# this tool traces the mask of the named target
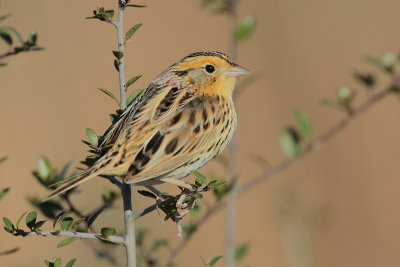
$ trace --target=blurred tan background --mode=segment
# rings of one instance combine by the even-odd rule
[[[400,266],[400,194],[399,99],[392,96],[379,103],[361,116],[319,150],[278,176],[250,191],[238,201],[237,243],[249,242],[251,250],[238,266],[309,267],[314,266],[351,267]],[[32,208],[26,201],[27,195],[45,196],[47,192],[32,178],[31,171],[36,168],[39,155],[46,155],[58,168],[71,159],[76,167],[86,154],[86,147],[79,141],[85,138],[85,128],[90,127],[101,133],[109,126],[108,114],[115,110],[116,104],[95,89],[99,87],[107,88],[118,94],[118,83],[111,50],[116,50],[116,34],[113,26],[93,20],[84,20],[97,7],[115,8],[115,1],[89,0],[85,1],[1,0],[0,14],[13,14],[5,23],[16,27],[26,37],[32,29],[39,31],[39,44],[47,50],[17,55],[7,60],[8,67],[0,69],[0,122],[0,156],[7,155],[10,159],[0,165],[0,188],[8,186],[12,189],[0,203],[0,214],[15,221],[21,213]],[[327,1],[314,0],[296,1],[259,1],[240,1],[239,18],[252,13],[259,21],[253,38],[239,46],[238,63],[254,71],[262,73],[262,77],[242,94],[238,103],[239,117],[238,169],[241,183],[264,170],[247,156],[252,153],[264,156],[273,165],[284,158],[279,148],[278,137],[283,126],[294,123],[292,110],[301,107],[311,115],[315,136],[324,131],[344,116],[340,112],[320,105],[321,98],[333,96],[335,87],[343,84],[361,88],[350,76],[355,69],[376,71],[362,60],[366,54],[379,55],[386,50],[399,52],[399,1],[349,0]],[[217,16],[194,0],[143,1],[148,7],[144,9],[130,9],[125,12],[125,28],[140,22],[145,23],[126,47],[127,78],[140,74],[145,75],[135,84],[135,88],[143,88],[166,67],[191,52],[205,50],[229,51],[229,19],[225,16]],[[60,256],[65,261],[77,256],[77,266],[109,266],[106,261],[97,259],[89,248],[80,241],[57,250],[58,238],[13,237],[2,230],[0,234],[0,251],[20,245],[21,251],[0,258],[1,266],[44,266],[43,260]],[[200,254],[207,259],[224,254],[225,214],[223,210],[198,231],[178,259],[178,266],[201,266]],[[150,227],[152,237],[167,237],[171,242],[171,249],[178,244],[175,223],[160,223],[161,217],[154,212],[138,221],[137,228]],[[95,179],[81,186],[81,193],[72,199],[87,211],[100,204],[99,192],[110,185],[102,179]],[[104,212],[95,223],[98,229],[103,225],[123,228],[120,201],[115,209]],[[205,174],[214,173],[226,177],[219,163],[213,162],[202,170]],[[135,194],[134,207],[138,209],[153,203]],[[360,89],[357,104],[366,99]],[[161,254],[164,259],[168,257],[168,249]],[[123,248],[116,248],[123,258]],[[162,188],[175,192],[173,187]],[[6,47],[2,45],[0,51],[5,51]]]

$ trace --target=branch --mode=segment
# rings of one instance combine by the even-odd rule
[[[10,56],[13,56],[18,54],[22,52],[34,51],[38,51],[42,50],[42,48],[36,47],[28,47],[28,48],[21,50],[14,49],[11,51],[1,54],[0,55],[0,60]]]
[[[133,219],[136,220],[145,215],[157,209],[157,204],[153,204],[155,205],[152,205],[144,209],[137,211],[133,213]]]
[[[56,235],[52,234],[54,232],[50,231],[33,231],[31,232],[27,232],[22,236],[55,236],[60,237],[58,236],[69,237],[76,237],[84,239],[99,239],[95,236],[101,237],[105,239],[107,239],[115,243],[122,244],[124,244],[124,237],[118,236],[111,236],[105,237],[100,234],[89,233],[77,232],[68,232],[64,231],[60,232]]]
[[[261,183],[277,175],[285,170],[291,166],[305,156],[316,150],[321,147],[324,143],[330,139],[347,126],[351,122],[362,113],[370,108],[375,104],[383,99],[387,96],[393,93],[392,86],[379,92],[372,96],[364,103],[358,107],[351,110],[348,116],[347,116],[326,131],[322,134],[311,141],[305,146],[302,149],[298,155],[294,158],[285,159],[276,165],[265,172],[259,175],[240,185],[236,189],[237,193],[241,195],[252,188]]]
[[[123,185],[121,190],[122,194],[124,210],[125,238],[124,242],[126,247],[127,267],[136,267],[136,250],[135,227],[135,222],[132,209],[131,196],[131,186],[123,181]],[[119,72],[120,94],[120,108],[125,110],[126,106],[126,94],[125,71],[125,64],[124,57],[125,59],[124,48],[124,40],[125,36],[123,32],[123,11],[127,1],[123,2],[122,0],[118,0],[118,19],[115,25],[117,29],[118,41],[118,51],[122,52],[123,54],[122,58],[119,59]]]

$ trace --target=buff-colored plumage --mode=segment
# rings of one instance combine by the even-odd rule
[[[126,183],[147,186],[167,182],[171,182],[178,185],[184,185],[179,179],[184,177],[201,167],[217,156],[224,149],[231,139],[236,128],[237,119],[232,99],[232,93],[236,83],[237,77],[248,73],[248,71],[232,62],[230,58],[224,54],[217,52],[199,52],[191,54],[170,67],[153,80],[149,87],[140,94],[113,125],[107,130],[100,140],[97,149],[104,154],[93,166],[79,174],[72,180],[56,189],[49,197],[53,197],[81,183],[101,174],[120,176]]]

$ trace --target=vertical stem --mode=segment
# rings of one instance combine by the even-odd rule
[[[124,242],[126,249],[127,267],[136,267],[136,251],[135,228],[135,223],[133,215],[132,207],[131,194],[131,186],[123,181],[123,187],[121,191],[123,200],[124,214],[125,234],[125,238]],[[118,0],[118,19],[115,24],[117,29],[118,41],[118,51],[124,53],[124,37],[125,38],[123,30],[123,12],[124,4],[122,0]],[[125,55],[125,53],[119,62],[119,72],[120,94],[120,108],[125,110],[126,106],[126,94],[125,71],[125,63],[124,59]]]
[[[126,106],[126,93],[125,72],[125,61],[124,63],[125,54],[123,54],[123,56],[119,61],[119,71],[120,93],[120,108],[125,110]],[[123,4],[121,0],[118,0],[118,20],[116,24],[117,31],[118,35],[118,51],[124,53],[124,42],[123,21]]]
[[[124,212],[125,234],[125,242],[127,261],[127,267],[136,267],[136,251],[135,228],[135,223],[132,210],[131,197],[131,187],[129,184],[123,183],[122,195],[123,199]]]
[[[228,197],[227,209],[226,222],[226,237],[225,241],[226,253],[226,267],[233,267],[235,264],[234,254],[235,248],[235,229],[236,211],[237,193],[235,185],[236,160],[237,148],[237,134],[235,134],[230,142],[228,159],[227,164],[230,181],[233,185],[232,190]],[[231,15],[230,44],[230,54],[234,62],[237,60],[237,43],[235,33],[237,25],[237,0],[231,0]],[[237,99],[235,91],[232,98],[235,103]]]

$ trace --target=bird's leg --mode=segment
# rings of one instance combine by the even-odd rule
[[[196,192],[196,188],[195,188],[189,184],[186,183],[180,180],[179,180],[172,178],[161,178],[160,180],[164,182],[171,183],[183,188],[182,192],[177,202],[176,203],[177,208],[183,210],[181,209],[185,209],[189,207],[193,208],[191,204],[191,202],[189,205],[185,203],[183,203],[185,199],[186,196],[191,193]]]

